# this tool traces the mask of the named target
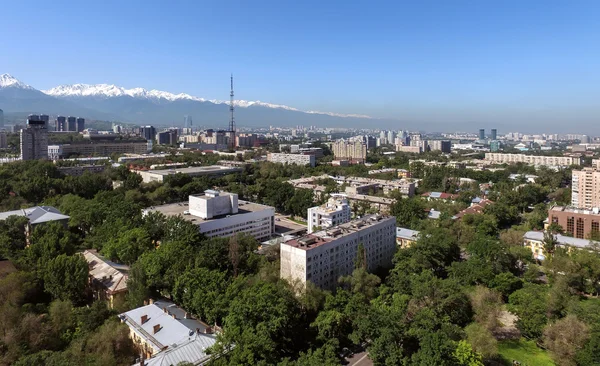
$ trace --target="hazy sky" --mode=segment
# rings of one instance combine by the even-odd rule
[[[0,28],[0,73],[6,72],[39,89],[70,83],[103,83],[187,93],[201,97],[227,99],[229,73],[235,73],[237,98],[284,104],[304,109],[361,114],[418,121],[491,123],[508,125],[551,123],[585,127],[600,123],[600,1],[520,1],[450,0],[424,1],[286,1],[33,1],[3,1]]]

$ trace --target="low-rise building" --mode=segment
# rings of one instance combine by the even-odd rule
[[[466,215],[476,215],[483,214],[486,206],[494,203],[493,201],[486,199],[478,199],[477,197],[472,201],[471,206],[459,212],[453,216],[453,219],[460,220]]]
[[[315,232],[302,237],[285,242],[280,245],[280,273],[281,277],[293,282],[297,281],[305,285],[307,280],[324,289],[333,289],[337,286],[339,277],[350,275],[355,268],[355,263],[358,256],[362,256],[367,270],[372,271],[380,267],[387,268],[391,266],[393,257],[396,250],[396,221],[395,217],[375,215],[368,215],[362,218],[325,230]]]
[[[333,194],[329,200],[324,205],[313,207],[308,209],[308,215],[307,219],[308,223],[308,233],[318,230],[325,229],[351,221],[351,210],[347,199],[345,195]]]
[[[267,156],[267,161],[275,163],[288,164],[303,165],[307,165],[313,167],[316,165],[316,159],[315,155],[296,154],[276,153],[269,153]]]
[[[543,260],[546,258],[547,254],[544,248],[545,233],[540,231],[529,231],[524,234],[524,245],[532,250],[532,255],[539,260]],[[590,249],[593,247],[599,247],[600,242],[577,238],[572,237],[559,234],[555,234],[554,239],[558,247],[566,248],[567,250],[578,249]]]
[[[506,164],[523,163],[536,166],[548,166],[567,167],[573,165],[581,165],[581,157],[551,156],[541,156],[521,154],[497,153],[485,153],[485,160],[495,164]]]
[[[456,194],[452,194],[444,192],[426,192],[421,195],[421,197],[428,200],[428,201],[435,200],[441,200],[453,202],[460,196]]]
[[[195,319],[187,312],[171,302],[161,300],[152,302],[151,304],[134,309],[119,315],[120,320],[130,328],[130,337],[140,352],[141,362],[135,364],[147,366],[177,365],[183,363],[189,363],[195,365],[205,365],[212,357],[205,351],[216,343],[216,338],[211,327],[204,323]]]
[[[112,141],[87,141],[79,143],[75,143],[59,145],[51,145],[47,146],[47,154],[49,159],[67,158],[72,155],[87,156],[97,155],[98,156],[109,156],[112,154],[123,154],[127,153],[142,154],[147,153],[151,148],[151,144],[144,140],[114,140]]]
[[[27,230],[29,231],[32,228],[37,225],[49,222],[59,222],[66,225],[70,217],[61,213],[58,209],[50,206],[36,206],[31,208],[2,212],[0,214],[0,220],[5,220],[11,216],[17,216],[26,217],[29,221]]]
[[[397,245],[401,248],[407,248],[409,247],[418,240],[420,233],[419,231],[404,228],[396,227],[396,239]]]
[[[554,206],[549,209],[548,214],[548,223],[559,225],[565,233],[576,238],[583,239],[588,239],[594,232],[597,236],[600,232],[600,212],[598,208],[595,208],[591,210],[562,206]]]
[[[182,174],[194,177],[197,176],[212,176],[232,174],[243,171],[240,167],[214,166],[203,166],[201,167],[193,167],[172,169],[154,170],[134,170],[132,171],[142,176],[144,183],[157,182],[164,182],[165,178],[166,177],[177,174]]]
[[[274,217],[275,211],[273,207],[245,201],[238,200],[238,195],[232,193],[207,190],[204,195],[190,195],[188,202],[176,203],[150,207],[142,212],[144,216],[152,212],[159,212],[167,216],[180,216],[186,220],[198,225],[200,232],[209,237],[229,237],[239,233],[245,233],[260,241],[270,239],[274,232]]]
[[[100,300],[107,301],[111,309],[124,303],[127,292],[128,270],[128,266],[111,262],[100,256],[96,250],[85,250],[82,255],[87,262],[89,269],[89,283],[94,295],[94,300]]]

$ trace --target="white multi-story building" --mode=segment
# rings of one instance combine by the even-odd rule
[[[562,166],[581,165],[581,158],[577,157],[557,156],[541,156],[520,154],[498,153],[485,153],[485,160],[492,163],[501,164],[523,163],[538,166]]]
[[[351,221],[351,208],[345,195],[335,194],[323,205],[309,208],[307,220],[308,222],[308,233],[311,233],[316,230],[325,229]]]
[[[267,156],[267,161],[277,163],[288,164],[305,165],[309,165],[312,167],[314,167],[316,163],[316,159],[315,155],[294,154],[278,153],[269,153]]]
[[[236,194],[211,190],[207,190],[204,195],[189,195],[189,202],[177,203],[151,207],[143,211],[143,216],[153,212],[159,212],[167,216],[181,216],[186,220],[198,225],[200,232],[209,237],[229,237],[242,232],[252,236],[259,241],[270,239],[274,232],[274,217],[275,211],[273,207],[240,200]]]
[[[372,271],[379,267],[387,268],[391,266],[393,257],[396,250],[396,219],[392,217],[385,217],[378,215],[369,215],[329,229],[316,232],[281,244],[280,249],[280,276],[290,281],[298,281],[303,284],[309,281],[324,289],[334,289],[337,285],[339,277],[350,275],[355,268],[355,262],[358,255],[363,255],[367,270]],[[362,245],[364,252],[358,250]]]

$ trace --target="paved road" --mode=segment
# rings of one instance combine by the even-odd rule
[[[346,362],[347,361],[349,366],[373,366],[374,364],[370,359],[367,352],[365,351],[363,352],[357,353],[352,356],[353,357],[346,358]]]

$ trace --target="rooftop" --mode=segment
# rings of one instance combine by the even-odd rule
[[[211,346],[215,343],[215,339],[214,335],[204,333],[211,331],[209,326],[191,317],[182,309],[176,305],[170,302],[161,300],[149,305],[143,306],[129,311],[119,315],[119,318],[123,321],[158,352],[170,349],[174,349],[198,338],[205,349]]]
[[[242,170],[237,167],[222,166],[216,165],[211,166],[192,167],[172,169],[152,170],[148,171],[149,173],[161,175],[171,175],[180,173],[183,174],[200,174],[204,173],[208,174],[217,173],[222,173],[237,172]]]
[[[417,240],[420,233],[419,231],[413,230],[410,229],[397,227],[396,233],[396,237],[399,238],[413,240]]]
[[[198,223],[208,222],[235,215],[239,215],[267,210],[274,210],[272,207],[256,203],[240,200],[238,200],[238,213],[216,216],[209,219],[204,219],[189,213],[189,204],[187,201],[178,203],[168,204],[157,206],[152,206],[144,210],[146,212],[159,212],[168,217],[171,216],[180,216],[187,221]],[[224,195],[229,193],[222,192],[219,194]]]
[[[127,283],[128,277],[127,273],[129,269],[128,266],[117,264],[109,261],[99,256],[96,250],[87,250],[83,252],[84,259],[88,262],[89,269],[89,273],[95,280],[103,285],[108,290],[114,293],[128,290],[127,289]]]
[[[363,229],[383,221],[395,220],[395,217],[373,214],[375,215],[367,215],[360,219],[353,220],[349,222],[333,227],[306,235],[299,238],[290,240],[284,243],[287,245],[305,250],[320,246],[324,244],[359,231]]]
[[[579,214],[591,215],[600,216],[600,211],[597,209],[593,209],[589,210],[589,209],[576,208],[568,206],[554,206],[549,210],[552,211],[566,212],[570,213]]]
[[[53,207],[49,206],[37,206],[29,208],[18,210],[4,212],[0,213],[0,220],[4,220],[11,216],[18,216],[27,217],[32,225],[41,223],[46,222],[63,220],[67,220],[71,217],[62,214],[59,210]]]
[[[585,239],[581,239],[563,235],[557,234],[555,236],[556,240],[559,245],[565,245],[580,248],[586,248],[594,244],[600,244],[600,242],[593,241]],[[540,241],[544,240],[544,231],[529,231],[524,234],[524,239],[529,240]]]

